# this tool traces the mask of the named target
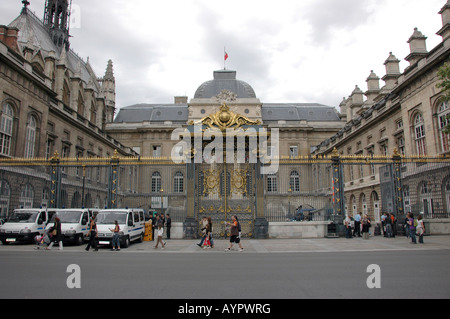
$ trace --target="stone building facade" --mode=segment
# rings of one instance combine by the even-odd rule
[[[26,2],[19,16],[8,25],[0,25],[0,159],[23,158],[32,162],[34,158],[51,159],[57,151],[59,158],[83,158],[112,157],[116,149],[122,157],[136,154],[105,132],[106,124],[114,119],[115,111],[115,81],[112,62],[108,62],[104,76],[98,79],[88,60],[84,61],[70,48],[67,17],[68,7],[67,1],[48,1],[46,11],[44,22],[28,10]],[[48,205],[49,189],[45,186],[49,179],[43,175],[43,182],[35,184],[29,182],[29,172],[1,170],[0,180],[1,214],[3,218],[10,209],[18,207],[38,207],[42,204]],[[66,173],[67,185],[64,196],[66,205],[73,201],[81,203],[69,184],[82,177],[82,171],[73,169],[70,173]],[[98,191],[91,193],[87,190],[85,195],[91,205],[103,205],[103,195]],[[62,11],[53,11],[55,5],[66,9]],[[94,176],[94,171],[87,170],[88,177]],[[95,182],[101,184],[99,179],[92,177]],[[71,176],[75,179],[70,182]]]
[[[398,58],[391,52],[385,62],[386,73],[382,78],[384,86],[380,87],[380,78],[372,71],[367,79],[367,89],[364,93],[358,86],[340,105],[341,113],[346,114],[346,124],[342,130],[317,145],[312,154],[316,156],[330,155],[336,148],[340,155],[347,156],[384,157],[391,157],[395,149],[405,158],[402,166],[403,196],[405,211],[423,212],[429,216],[448,213],[450,209],[450,172],[445,165],[440,165],[438,158],[434,163],[412,164],[406,159],[421,156],[447,156],[450,150],[449,137],[442,129],[448,124],[447,116],[450,112],[449,103],[443,100],[444,93],[436,86],[439,82],[438,71],[445,63],[450,61],[450,0],[440,11],[443,27],[436,33],[442,37],[442,42],[428,52],[426,38],[416,27],[407,42],[410,47],[410,53],[405,59],[410,65],[401,73]],[[372,164],[365,165],[349,165],[344,168],[347,212],[352,216],[357,212],[367,213],[377,220],[381,219],[379,213],[392,211],[388,203],[383,203],[382,194],[383,174],[389,176],[384,167]]]

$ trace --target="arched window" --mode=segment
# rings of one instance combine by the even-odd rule
[[[90,122],[95,125],[96,125],[97,117],[97,111],[95,107],[94,103],[91,104],[90,115]]]
[[[426,155],[425,131],[424,120],[422,114],[419,113],[415,116],[414,121],[415,139],[417,155],[421,156],[422,155]]]
[[[85,115],[85,103],[82,94],[81,90],[79,93],[77,105],[77,110],[78,114],[84,117]]]
[[[10,156],[11,150],[11,145],[13,129],[13,120],[14,116],[13,107],[9,103],[5,103],[2,110],[0,128],[0,154],[3,155]]]
[[[361,202],[362,216],[367,215],[368,213],[368,208],[365,194],[363,194],[365,193],[361,194],[360,198]]]
[[[404,185],[403,188],[403,192],[404,208],[406,213],[411,212],[411,206],[410,189],[409,185]]]
[[[181,172],[177,172],[174,177],[174,192],[177,193],[183,193],[184,191],[184,177],[182,173]]]
[[[69,86],[68,86],[66,81],[64,81],[63,88],[63,103],[68,107],[70,107],[70,91]]]
[[[22,187],[20,195],[19,202],[20,207],[27,208],[33,208],[34,191],[32,186],[31,184],[27,184]]]
[[[372,202],[373,208],[373,212],[375,220],[376,221],[380,221],[380,214],[379,201],[379,197],[377,193],[378,192],[373,191],[371,195]]]
[[[27,158],[31,158],[35,156],[35,148],[36,136],[37,122],[35,117],[33,116],[29,116],[26,129],[26,135],[25,146],[24,157]]]
[[[159,193],[161,189],[161,175],[159,172],[155,172],[152,174],[152,178],[151,189],[152,193]]]
[[[450,134],[445,133],[446,126],[447,127],[450,123],[450,119],[449,121],[448,117],[450,114],[450,109],[448,101],[444,101],[446,102],[441,103],[438,109],[438,110],[439,132],[442,152],[446,152],[450,150],[449,144],[450,140],[450,138],[449,140]]]
[[[446,213],[450,212],[450,178],[448,178],[446,183],[445,186],[445,200],[447,209]]]
[[[433,202],[431,184],[430,185],[426,182],[422,182],[420,185],[420,200],[423,205],[423,213],[428,217],[432,218],[433,210]]]
[[[300,174],[296,171],[292,171],[290,177],[290,188],[292,192],[300,192]]]
[[[42,199],[41,203],[42,207],[49,207],[50,199],[50,192],[49,188],[44,188],[42,194]]]

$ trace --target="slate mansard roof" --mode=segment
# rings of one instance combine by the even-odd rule
[[[262,105],[262,118],[263,122],[278,121],[301,121],[305,120],[311,122],[319,122],[340,121],[339,114],[335,108],[313,103],[299,103],[295,104],[289,103],[269,103]],[[174,123],[185,124],[189,121],[189,115],[188,104],[139,104],[121,108],[114,122],[119,123],[161,122],[170,121]]]
[[[305,120],[310,122],[319,121],[341,121],[339,114],[335,108],[315,103],[264,103],[262,106],[262,118],[264,122],[273,121],[278,121],[282,120],[287,121],[301,121]]]
[[[188,123],[188,117],[189,113],[187,104],[138,104],[126,107],[120,109],[120,110],[114,122],[117,123],[129,123],[152,122],[164,122],[169,121],[184,124]]]

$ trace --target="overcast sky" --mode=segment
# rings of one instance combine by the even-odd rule
[[[223,54],[225,46],[229,56],[226,69],[236,70],[238,79],[249,83],[254,89],[258,98],[264,103],[287,102],[314,102],[337,107],[344,97],[348,97],[357,84],[364,92],[367,88],[365,80],[373,69],[380,78],[385,75],[384,62],[392,51],[401,62],[401,71],[409,65],[404,59],[410,53],[407,41],[416,27],[427,37],[427,47],[429,51],[443,40],[435,33],[443,26],[439,12],[447,0],[283,0],[276,1],[260,0],[167,0],[163,1],[143,0],[73,0],[74,8],[79,10],[71,30],[71,48],[86,60],[88,56],[97,76],[103,76],[109,59],[113,60],[116,79],[117,108],[139,103],[172,103],[175,95],[187,95],[191,100],[201,83],[212,79],[214,70],[223,69]],[[8,24],[19,15],[22,5],[20,0],[1,0],[0,24]],[[42,18],[46,0],[29,0],[31,4],[29,8]]]

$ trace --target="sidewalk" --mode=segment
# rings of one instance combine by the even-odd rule
[[[424,244],[411,244],[409,239],[405,237],[387,238],[379,236],[364,240],[360,238],[347,239],[343,238],[303,239],[270,239],[266,240],[246,239],[241,240],[244,248],[244,253],[291,253],[314,252],[329,252],[380,251],[419,250],[450,250],[450,236],[433,236],[424,238]],[[224,253],[229,244],[228,240],[219,239],[215,241],[215,247],[211,249],[203,249],[197,246],[198,240],[167,240],[166,249],[162,250],[160,248],[154,249],[154,242],[147,242],[137,245],[132,245],[129,249],[132,251],[175,252],[186,253],[192,252],[205,253],[217,252]],[[238,246],[234,244],[233,249],[228,253],[238,253]]]
[[[410,243],[410,239],[404,237],[388,238],[377,236],[366,240],[359,238],[348,239],[344,238],[302,239],[270,239],[266,240],[248,239],[243,238],[242,243],[244,249],[244,253],[296,253],[315,252],[322,253],[366,251],[387,251],[422,250],[450,250],[450,236],[429,236],[424,238],[425,244],[418,244],[414,245]],[[215,240],[215,247],[211,249],[203,249],[197,246],[198,240],[172,240],[166,240],[167,246],[163,251],[160,245],[158,249],[154,249],[155,242],[132,243],[128,249],[122,249],[120,253],[124,252],[129,253],[238,253],[238,247],[235,243],[231,252],[224,252],[229,244],[229,240],[219,239]],[[0,245],[0,253],[4,251],[34,251],[34,245],[22,245],[24,244],[4,245]],[[63,252],[84,252],[85,245],[79,246],[65,245]],[[110,252],[110,248],[106,247],[100,247],[99,252]],[[56,245],[52,251],[58,251]]]

